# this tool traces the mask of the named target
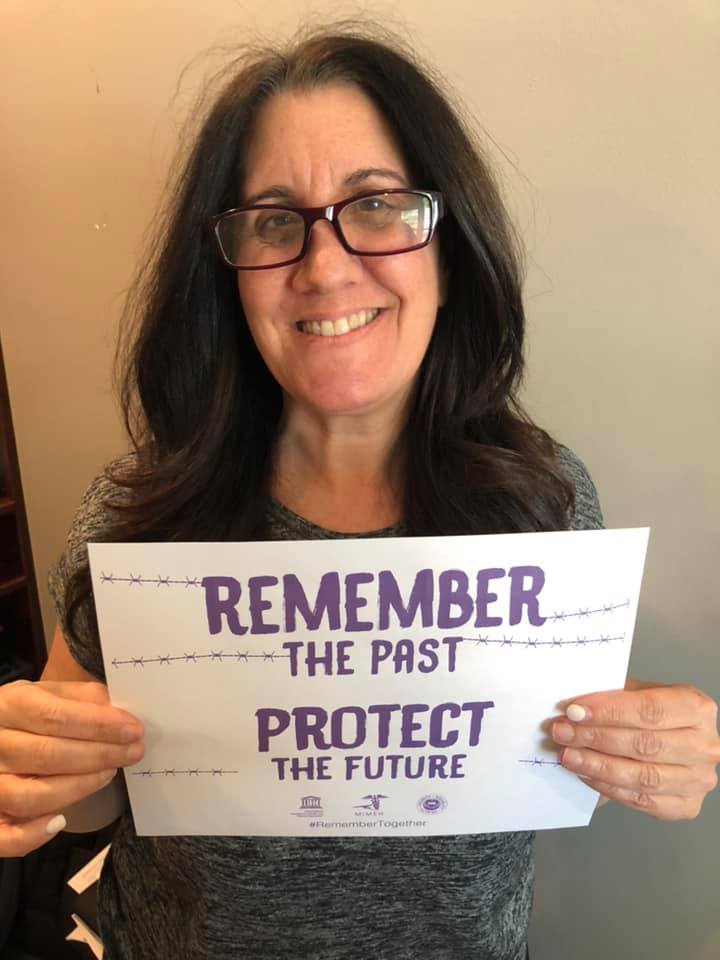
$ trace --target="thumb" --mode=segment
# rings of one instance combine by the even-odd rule
[[[40,847],[49,841],[66,826],[65,817],[61,814],[40,817],[22,821],[12,819],[0,813],[0,858],[21,857]]]
[[[628,677],[625,683],[624,689],[627,691],[634,691],[646,689],[672,686],[669,684],[665,684],[658,682],[642,681]]]
[[[55,695],[66,699],[79,700],[100,705],[109,704],[109,693],[106,685],[96,681],[38,681],[35,685]]]

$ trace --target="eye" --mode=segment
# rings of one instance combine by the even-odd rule
[[[373,196],[358,200],[355,206],[359,212],[364,212],[368,213],[381,212],[391,209],[390,203],[389,205],[382,197]]]
[[[266,245],[285,246],[299,242],[297,237],[302,237],[304,225],[301,217],[291,211],[279,209],[271,209],[266,212],[257,212],[253,225],[253,236],[256,242]]]
[[[262,214],[258,216],[255,226],[258,232],[278,230],[297,224],[297,216],[287,211],[278,210],[268,214]]]

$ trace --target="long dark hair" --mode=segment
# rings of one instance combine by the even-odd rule
[[[281,392],[256,349],[242,311],[234,274],[222,265],[208,241],[203,225],[209,216],[237,204],[246,149],[262,104],[279,92],[347,82],[364,91],[394,130],[415,186],[442,191],[448,213],[438,231],[441,259],[448,274],[448,293],[423,362],[412,408],[398,444],[404,467],[404,525],[409,535],[422,535],[560,529],[566,525],[573,492],[556,465],[552,440],[523,414],[516,397],[523,367],[522,258],[489,164],[440,79],[397,39],[379,28],[345,23],[330,29],[303,31],[281,49],[248,49],[232,63],[229,77],[210,107],[169,196],[165,218],[133,286],[124,315],[128,332],[120,348],[123,411],[136,455],[110,471],[123,496],[117,498],[106,539],[134,541],[263,538],[275,441],[282,412]],[[88,571],[82,569],[68,594],[71,607],[91,602]]]

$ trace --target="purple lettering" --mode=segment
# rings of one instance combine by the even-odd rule
[[[279,780],[284,780],[289,767],[290,778],[295,781],[303,778],[311,780],[328,780],[333,778],[327,768],[332,756],[310,756],[305,758],[291,757],[277,757],[271,758],[271,762],[276,765]]]
[[[371,630],[373,626],[372,622],[357,620],[357,611],[361,608],[367,606],[367,598],[358,596],[357,590],[362,583],[371,583],[375,577],[372,573],[352,573],[345,576],[345,595],[346,631],[360,631]]]
[[[468,746],[477,746],[482,726],[482,721],[485,709],[493,708],[496,705],[491,701],[485,701],[483,702],[467,702],[462,705],[462,709],[469,712],[471,716],[470,730],[468,736]]]
[[[545,573],[539,566],[518,566],[510,568],[509,575],[511,579],[510,602],[510,614],[509,621],[510,625],[516,625],[522,621],[522,606],[527,606],[529,622],[534,626],[542,626],[545,622],[545,618],[540,615],[538,604],[538,595],[545,583]],[[524,587],[525,578],[530,578],[531,582],[530,587]]]
[[[423,673],[429,673],[434,671],[438,667],[439,659],[436,652],[439,644],[436,638],[428,638],[418,643],[418,655],[426,659],[419,660],[418,665],[418,670]]]
[[[285,641],[281,647],[289,652],[290,676],[298,676],[300,660],[300,651],[306,647],[307,653],[302,662],[307,666],[307,676],[316,676],[318,664],[323,667],[325,675],[333,675],[333,657],[336,665],[335,674],[340,675],[353,675],[355,670],[347,665],[350,658],[347,648],[351,648],[355,643],[351,640],[334,641],[324,641],[324,653],[317,653],[318,643],[309,640],[306,644],[301,641]]]
[[[300,613],[308,630],[316,630],[320,628],[323,617],[327,616],[327,630],[340,630],[340,586],[338,572],[326,572],[321,578],[314,605],[311,609],[302,585],[297,576],[288,573],[283,578],[284,616],[285,632],[294,632],[296,628],[296,614]]]
[[[389,742],[389,734],[390,718],[393,713],[401,709],[401,704],[379,704],[375,705],[370,705],[367,710],[367,714],[374,714],[378,716],[378,740],[377,747],[382,748],[387,747]]]
[[[504,577],[506,572],[503,568],[491,568],[478,571],[476,581],[476,618],[474,626],[480,628],[502,625],[502,617],[488,615],[487,606],[497,600],[497,594],[489,590],[488,580]]]
[[[454,754],[450,756],[451,763],[450,778],[464,778],[463,762],[468,756],[464,754]]]
[[[298,675],[298,655],[304,644],[300,641],[287,641],[282,644],[282,648],[289,651],[290,669],[290,674],[294,677]]]
[[[241,626],[236,607],[241,595],[241,585],[235,578],[229,577],[216,576],[203,578],[201,584],[205,591],[205,599],[209,634],[214,635],[220,632],[222,628],[222,616],[225,615],[229,629],[234,635],[244,635],[247,631],[247,627]],[[224,598],[220,597],[220,589],[226,590],[227,594]]]
[[[414,657],[414,647],[411,640],[404,639],[397,642],[393,656],[394,670],[396,674],[402,672],[408,673],[412,672]]]
[[[432,609],[434,594],[433,572],[430,568],[421,570],[416,575],[406,605],[401,598],[398,585],[392,572],[388,570],[380,571],[378,575],[378,596],[379,612],[378,629],[384,630],[389,628],[390,610],[392,609],[398,620],[398,626],[405,628],[414,626],[419,607],[421,614],[421,623],[423,627],[431,626],[433,617]]]
[[[447,570],[441,572],[438,579],[439,596],[437,616],[437,626],[441,629],[453,629],[463,626],[471,618],[473,610],[473,602],[468,592],[468,576],[463,570]],[[454,607],[459,607],[459,613],[454,614],[450,611]]]
[[[317,652],[317,646],[321,646],[313,641],[308,641],[304,661],[307,668],[307,676],[315,676],[317,671],[318,666],[322,666],[325,675],[332,675],[333,655],[334,651],[332,642],[326,641],[321,645],[324,650],[322,653]]]
[[[393,645],[391,641],[376,639],[371,642],[371,674],[376,675],[379,670],[379,665],[390,657],[393,649]]]
[[[335,709],[331,716],[331,739],[333,748],[342,749],[349,749],[357,747],[364,742],[366,735],[366,714],[364,709],[354,706],[349,706]],[[349,742],[345,742],[343,734],[343,721],[346,716],[354,717],[354,735]]]
[[[267,752],[269,749],[270,738],[279,735],[287,729],[290,723],[290,714],[284,710],[272,708],[259,708],[256,712],[257,723],[258,727],[258,748],[259,752]]]
[[[422,747],[426,745],[426,740],[413,740],[413,733],[422,728],[422,722],[415,720],[415,714],[429,711],[429,706],[425,704],[407,704],[402,707],[401,737],[399,746],[402,748],[409,747]]]
[[[463,642],[463,637],[445,637],[442,642],[448,647],[448,672],[452,673],[455,671],[456,663],[456,657],[457,647],[459,643]]]
[[[262,591],[265,587],[274,586],[278,584],[278,578],[273,576],[256,576],[248,579],[249,608],[251,619],[251,629],[253,634],[270,634],[279,632],[279,624],[266,624],[263,619],[263,612],[272,607],[272,602],[263,598]]]
[[[449,702],[437,705],[433,708],[430,715],[429,732],[428,742],[432,746],[438,748],[446,748],[451,746],[457,742],[458,734],[457,730],[446,733],[443,732],[443,714],[447,713],[452,718],[456,718],[460,716],[461,710],[457,703]]]
[[[295,722],[295,733],[297,748],[301,750],[307,749],[312,738],[315,749],[322,750],[329,750],[330,744],[325,741],[323,731],[328,719],[327,713],[323,708],[308,706],[294,708],[292,712]]]
[[[463,761],[467,759],[467,754],[454,754],[449,756],[442,754],[431,754],[427,755],[417,754],[386,754],[373,756],[353,755],[345,756],[345,780],[359,778],[367,780],[376,780],[381,778],[414,780],[424,777],[431,779],[464,778]]]

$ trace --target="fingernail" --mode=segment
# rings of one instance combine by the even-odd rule
[[[46,826],[46,832],[51,835],[53,835],[64,829],[67,823],[66,819],[62,814],[58,814],[49,821]]]
[[[577,704],[571,704],[565,711],[567,718],[574,722],[578,722],[590,718],[590,713],[589,709]]]
[[[582,753],[578,750],[572,748],[568,748],[564,752],[562,759],[564,765],[572,767],[577,767],[581,766],[583,758]]]
[[[115,777],[118,772],[116,768],[115,769],[104,771],[103,774],[102,784],[104,786],[110,783]]]
[[[570,743],[574,738],[574,729],[571,724],[564,722],[558,722],[553,727],[553,739],[563,743]]]

